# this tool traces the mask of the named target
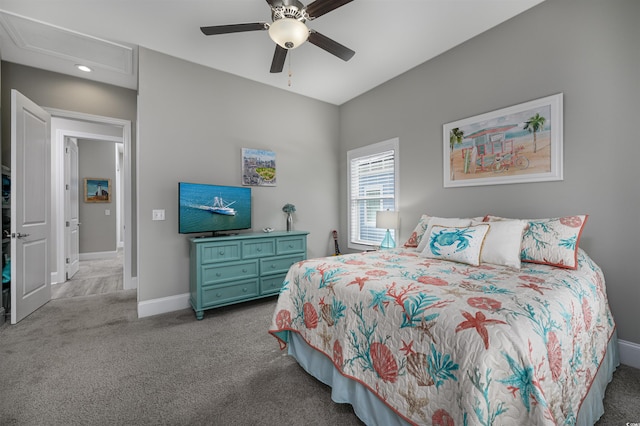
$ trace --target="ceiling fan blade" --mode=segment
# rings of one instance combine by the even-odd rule
[[[309,42],[334,55],[345,61],[350,60],[356,52],[335,41],[311,29],[308,39]]]
[[[200,27],[201,31],[206,35],[214,35],[241,32],[262,30],[266,30],[270,27],[267,23],[261,22],[253,23],[235,24],[214,26]]]
[[[306,11],[310,18],[310,19],[314,19],[342,6],[354,0],[315,0],[315,1],[306,6]]]
[[[283,0],[266,0],[267,2],[270,6],[272,8],[283,5]]]
[[[282,72],[287,54],[288,50],[278,45],[276,45],[270,71],[272,73],[278,73]]]

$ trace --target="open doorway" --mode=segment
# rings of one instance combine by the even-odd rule
[[[65,136],[64,158],[65,216],[65,281],[53,284],[51,288],[52,299],[110,293],[124,290],[124,240],[121,228],[124,223],[123,217],[122,198],[124,151],[123,143],[109,140],[80,138]]]
[[[123,289],[137,289],[137,283],[133,276],[132,266],[134,257],[132,237],[132,208],[131,197],[132,191],[130,147],[131,133],[130,121],[54,109],[46,109],[52,114],[52,225],[52,234],[53,248],[51,255],[51,282],[57,285],[67,282],[67,239],[66,225],[68,217],[65,200],[65,141],[70,138],[87,141],[92,144],[108,144],[111,150],[110,157],[118,159],[118,172],[113,184],[120,187],[111,203],[103,205],[103,217],[114,216],[119,219],[117,226],[117,242],[113,249],[93,255],[84,256],[80,253],[80,262],[86,261],[92,270],[103,269],[110,262],[113,270],[118,267],[122,269],[117,274]],[[82,204],[85,190],[82,179],[78,179],[80,204]],[[92,262],[98,261],[106,264],[101,266]],[[122,214],[117,214],[119,208]],[[79,227],[82,233],[82,223]]]

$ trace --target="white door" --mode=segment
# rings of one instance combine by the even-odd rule
[[[51,191],[50,174],[50,115],[19,92],[11,90],[11,167],[12,171],[11,188],[11,323],[15,324],[49,301],[51,296],[49,258],[50,214],[50,195]]]
[[[78,166],[78,150],[77,141],[73,138],[65,137],[65,163],[64,168],[65,172],[65,271],[67,280],[71,279],[79,269],[79,189]]]

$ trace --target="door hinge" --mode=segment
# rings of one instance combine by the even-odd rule
[[[67,146],[65,149],[65,153],[68,154],[69,152],[69,150]]]
[[[69,264],[70,262],[70,258],[66,258],[66,263]]]
[[[70,222],[68,221],[66,221],[65,224],[66,227],[70,227]]]
[[[67,184],[65,184],[65,189],[68,190],[69,190],[69,185]]]

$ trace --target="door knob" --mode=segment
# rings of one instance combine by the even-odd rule
[[[12,234],[13,239],[14,238],[18,238],[19,239],[28,237],[30,234],[29,234],[16,233]]]

